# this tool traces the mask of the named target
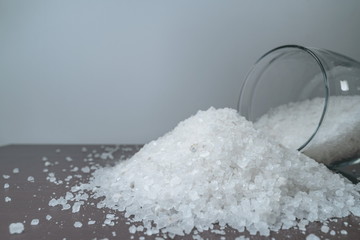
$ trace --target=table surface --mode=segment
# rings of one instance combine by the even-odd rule
[[[155,239],[156,236],[147,236],[144,232],[129,233],[130,225],[123,212],[115,212],[109,209],[99,209],[93,204],[98,201],[91,199],[86,204],[82,206],[80,212],[74,213],[70,210],[61,210],[61,206],[50,207],[48,203],[51,198],[64,196],[67,191],[77,183],[87,181],[91,173],[82,172],[80,168],[96,164],[100,166],[112,165],[121,159],[125,159],[131,156],[140,149],[142,145],[120,145],[113,154],[114,159],[102,159],[100,154],[107,148],[115,146],[91,145],[10,145],[0,147],[0,235],[0,239],[69,239]],[[269,238],[257,235],[251,237],[247,231],[241,233],[229,227],[225,229],[225,235],[216,234],[212,231],[205,231],[199,235],[205,239],[219,239],[223,236],[230,240],[243,235],[252,239],[291,239],[296,240],[305,239],[310,232],[323,239],[360,239],[360,218],[351,215],[344,218],[331,220],[328,225],[330,229],[336,231],[334,235],[320,231],[322,224],[318,222],[313,222],[308,225],[305,234],[297,229],[281,230],[277,232],[271,232]],[[9,234],[9,225],[16,222],[23,222],[25,229],[21,234]],[[113,226],[105,225],[104,221],[107,213],[114,213],[118,218]],[[343,170],[353,174],[360,171],[360,164],[347,166]],[[48,180],[49,173],[54,173],[56,178],[63,181],[63,184],[56,184]],[[193,239],[193,233],[182,237],[176,235],[175,239]],[[74,228],[75,221],[83,222],[81,228]],[[31,225],[32,219],[39,219],[39,225]],[[88,225],[88,219],[96,220],[96,224]],[[70,175],[75,176],[68,181],[64,180]],[[87,161],[90,153],[94,161]],[[34,182],[28,181],[29,176],[34,177]],[[19,169],[19,173],[14,173],[15,168]],[[47,215],[51,216],[50,220],[45,219]],[[346,230],[347,234],[342,233],[341,230]],[[8,188],[3,187],[7,182]]]

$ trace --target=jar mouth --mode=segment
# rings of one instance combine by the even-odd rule
[[[246,112],[244,113],[249,116],[250,106],[245,107],[243,101],[244,101],[243,97],[244,93],[249,89],[247,89],[247,84],[250,78],[255,71],[258,70],[257,68],[260,63],[271,54],[277,51],[285,49],[289,49],[300,50],[305,53],[309,55],[316,63],[319,67],[324,88],[324,103],[320,117],[318,123],[313,132],[305,142],[301,146],[296,149],[299,151],[303,151],[308,144],[312,141],[319,130],[323,122],[328,106],[330,92],[328,77],[324,66],[321,60],[314,50],[310,48],[298,45],[282,45],[271,50],[267,52],[258,59],[254,64],[251,69],[246,76],[245,80],[242,84],[238,102],[237,108],[240,114]],[[282,55],[280,55],[275,58],[271,59],[270,63],[282,57]],[[246,104],[252,104],[250,102]],[[252,120],[251,118],[247,120]]]

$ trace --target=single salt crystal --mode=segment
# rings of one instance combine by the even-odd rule
[[[74,227],[77,228],[81,228],[82,227],[82,223],[78,221],[77,220],[74,224]]]
[[[87,165],[86,167],[82,167],[81,170],[81,171],[85,173],[89,173],[90,171],[90,169]]]
[[[10,234],[19,234],[23,232],[24,231],[24,227],[23,223],[19,222],[17,223],[11,223],[9,226],[9,230]]]
[[[49,220],[47,221],[51,220],[52,216],[50,215],[46,215],[46,220]]]
[[[345,230],[341,230],[340,233],[344,235],[347,235],[349,233]]]
[[[11,200],[11,198],[9,197],[5,197],[5,202],[10,202]]]
[[[82,152],[87,152],[87,148],[86,147],[82,147],[81,151],[82,149]]]
[[[61,152],[61,148],[60,150],[59,148],[54,151],[58,153]]]
[[[69,162],[73,161],[71,157],[67,157],[65,158],[67,162],[68,160]]]
[[[4,173],[3,178],[5,179],[9,179],[11,177],[9,175],[5,175]]]
[[[329,227],[325,225],[324,224],[321,228],[321,231],[325,233],[328,233],[329,229]]]
[[[14,175],[15,174],[19,173],[19,168],[14,168],[13,171]]]
[[[244,236],[238,236],[240,237],[236,237],[235,240],[248,240],[250,239]]]
[[[89,220],[88,223],[88,225],[92,225],[96,223],[97,222],[93,220]]]
[[[334,230],[331,230],[330,233],[330,235],[334,236],[336,233]]]
[[[47,160],[44,164],[45,167],[47,167],[51,165],[53,165],[48,161]]]
[[[9,188],[9,184],[7,183],[4,184],[4,189],[5,189]]]
[[[47,157],[43,157],[42,160],[43,161],[47,161],[49,159]]]
[[[27,179],[27,181],[32,182],[34,182],[34,177],[33,176],[29,176]]]
[[[309,234],[308,236],[307,234],[306,240],[320,240],[320,238],[314,234]]]
[[[39,219],[32,219],[31,224],[32,225],[38,225],[39,223]]]
[[[138,228],[134,225],[131,225],[129,228],[129,232],[132,234],[136,233],[137,229]]]
[[[72,200],[74,197],[74,195],[70,192],[66,192],[65,199],[68,200]]]
[[[84,203],[83,201],[78,201],[77,203],[76,201],[72,207],[72,213],[74,213],[79,212],[81,205],[85,204]]]

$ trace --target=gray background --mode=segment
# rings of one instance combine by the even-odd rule
[[[338,1],[334,0],[308,1],[285,0],[281,1],[213,1],[209,0],[187,1],[44,1],[36,0],[28,1],[0,0],[0,145],[12,143],[145,143],[162,135],[172,129],[180,121],[194,114],[199,109],[205,110],[210,107],[236,107],[241,84],[247,72],[255,61],[265,52],[277,46],[290,43],[329,49],[360,60],[360,1]]]

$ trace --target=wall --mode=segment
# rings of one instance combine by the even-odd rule
[[[145,143],[160,136],[171,129],[180,121],[201,110],[211,107],[236,107],[241,84],[247,72],[256,59],[269,50],[280,45],[289,43],[330,49],[360,60],[360,30],[360,1],[338,1],[334,0],[300,1],[291,0],[275,1],[214,1],[208,0],[186,1],[47,1],[43,0],[23,1],[0,0],[0,145],[15,143]]]

